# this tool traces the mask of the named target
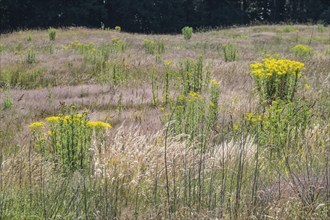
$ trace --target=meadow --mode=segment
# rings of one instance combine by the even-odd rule
[[[19,31],[0,35],[0,219],[330,219],[330,211],[330,27],[321,25],[264,25],[193,31],[187,27],[178,35],[150,35],[126,33],[120,27],[99,29],[73,28]]]

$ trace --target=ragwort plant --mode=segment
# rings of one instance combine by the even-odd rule
[[[109,50],[113,53],[124,52],[126,50],[127,46],[126,42],[118,38],[114,38],[112,39],[111,50]]]
[[[57,33],[57,30],[53,28],[49,28],[48,31],[49,38],[51,41],[55,41]]]
[[[115,30],[119,32],[121,32],[121,26],[115,26]]]
[[[283,159],[283,154],[285,150],[293,150],[292,145],[290,148],[292,149],[285,149],[289,146],[286,145],[291,142],[298,134],[302,135],[311,122],[312,112],[309,105],[305,101],[299,100],[292,102],[288,102],[281,100],[273,101],[271,105],[267,106],[261,114],[253,113],[248,113],[246,116],[247,123],[250,130],[254,135],[258,135],[258,141],[261,146],[268,148],[271,159]]]
[[[180,88],[182,85],[182,93],[183,95],[187,95],[190,91],[196,92],[200,92],[205,89],[209,85],[210,77],[210,73],[206,67],[204,66],[203,57],[199,57],[198,60],[184,59],[184,60],[180,62],[179,73],[178,71],[179,84]]]
[[[318,24],[317,27],[318,32],[323,33],[325,29],[325,28],[324,24]]]
[[[295,46],[291,49],[291,50],[294,54],[296,58],[308,58],[312,57],[313,53],[313,49],[310,46],[299,44]]]
[[[34,122],[29,126],[32,132],[34,141],[33,142],[36,151],[42,153],[42,155],[51,157],[56,162],[61,165],[64,172],[69,172],[77,170],[89,170],[92,158],[91,147],[93,137],[97,137],[95,139],[98,143],[98,150],[101,151],[101,146],[104,139],[104,135],[107,129],[111,128],[111,125],[107,123],[99,121],[90,121],[87,112],[80,114],[73,111],[74,107],[72,107],[70,115],[65,115],[61,114],[56,116],[52,116],[45,119],[47,128],[43,122]]]
[[[145,39],[143,45],[146,53],[154,55],[159,55],[164,53],[165,51],[165,49],[164,42],[160,40],[151,40]]]
[[[5,91],[4,94],[2,105],[2,109],[5,110],[10,110],[13,106],[13,100],[10,93],[7,91]]]
[[[214,80],[210,80],[209,71],[205,67],[201,56],[197,61],[186,59],[181,62],[177,72],[170,68],[170,63],[166,63],[166,75],[164,92],[167,102],[168,107],[165,113],[165,119],[170,129],[172,135],[182,135],[183,139],[191,141],[196,140],[201,141],[202,145],[206,145],[206,137],[209,137],[211,131],[216,128],[218,113],[219,83]],[[175,91],[179,91],[177,97],[171,100],[169,98],[169,89],[170,85],[173,85]]]
[[[34,64],[36,61],[36,57],[35,52],[33,48],[31,48],[27,51],[26,58],[26,63],[30,64]]]
[[[226,62],[235,61],[238,59],[238,55],[236,54],[238,54],[237,45],[232,43],[230,43],[222,45],[222,48],[224,59]]]
[[[277,100],[292,101],[297,88],[297,83],[302,74],[304,64],[300,62],[285,59],[273,57],[267,57],[261,62],[257,62],[250,65],[253,76],[256,84],[256,88],[260,98],[261,98],[261,101],[271,104],[271,102]]]
[[[184,26],[186,27],[183,27],[181,31],[183,35],[185,40],[187,40],[191,39],[193,32],[193,28],[188,26]]]

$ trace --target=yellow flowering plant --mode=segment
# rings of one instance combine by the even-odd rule
[[[275,57],[268,57],[259,62],[250,64],[251,72],[255,80],[257,90],[262,101],[265,101],[270,104],[273,101],[277,99],[287,101],[292,101],[296,90],[298,80],[301,76],[304,65],[303,63],[286,59]]]
[[[306,45],[299,44],[295,46],[290,50],[294,53],[294,54],[296,58],[307,58],[311,57],[313,53],[313,49],[310,46]]]
[[[31,131],[33,136],[34,146],[37,152],[39,152],[44,153],[45,147],[44,149],[45,138],[45,134],[43,131],[45,128],[45,126],[43,122],[34,122],[28,126]]]
[[[79,169],[86,169],[90,167],[90,161],[91,157],[90,150],[93,136],[97,137],[97,142],[102,142],[106,130],[111,128],[111,124],[100,121],[90,121],[87,112],[77,113],[76,114],[72,107],[70,115],[60,114],[56,116],[50,116],[45,119],[46,123],[40,122],[34,122],[29,126],[35,138],[35,147],[39,149],[42,142],[46,153],[53,155],[56,161],[62,165],[64,171],[71,171]],[[45,138],[43,138],[47,136],[47,142]]]
[[[248,134],[256,136],[256,141],[262,146],[268,147],[271,154],[277,157],[281,156],[283,150],[297,150],[290,146],[291,149],[285,149],[288,142],[293,142],[289,140],[295,137],[299,132],[303,133],[311,121],[312,113],[309,104],[301,100],[293,102],[288,103],[282,100],[277,101],[273,101],[271,105],[267,106],[262,113],[255,113],[251,112],[246,114],[245,121],[247,125],[244,129],[248,129]],[[274,157],[269,159],[275,159]]]

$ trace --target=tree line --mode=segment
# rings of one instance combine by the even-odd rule
[[[99,27],[103,24],[107,27],[121,26],[123,30],[130,32],[159,33],[174,33],[179,31],[184,26],[191,26],[195,28],[203,28],[247,24],[260,22],[265,23],[270,23],[291,22],[295,23],[316,22],[330,23],[330,0],[0,0],[0,18],[1,32],[30,28],[41,28],[74,26]]]

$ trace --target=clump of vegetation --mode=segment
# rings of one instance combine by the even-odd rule
[[[296,31],[296,28],[293,26],[291,25],[287,25],[280,29],[281,32],[288,33]]]
[[[5,46],[2,44],[0,44],[0,53],[4,51],[5,50]]]
[[[202,57],[199,57],[197,60],[185,59],[182,61],[180,63],[179,73],[178,74],[180,78],[182,86],[181,90],[183,95],[188,95],[190,91],[192,91],[198,93],[202,92],[204,89],[208,87],[210,79],[210,73],[206,67]]]
[[[30,48],[27,53],[26,58],[26,63],[31,64],[37,63],[36,62],[36,57],[35,52],[33,48]]]
[[[126,42],[118,38],[114,38],[112,39],[111,52],[122,52],[126,50],[127,46]]]
[[[210,80],[209,72],[206,69],[202,57],[200,57],[197,61],[186,59],[181,62],[178,72],[170,69],[170,63],[166,63],[166,76],[164,88],[164,99],[163,103],[168,106],[168,109],[163,109],[170,111],[165,114],[165,121],[169,123],[170,131],[175,135],[185,134],[189,140],[193,140],[202,136],[208,136],[210,133],[210,129],[214,129],[216,126],[218,113],[219,83],[214,80]],[[170,101],[170,93],[169,88],[172,83],[174,87],[180,89],[180,93],[177,97]]]
[[[290,60],[274,57],[267,57],[261,62],[257,62],[250,65],[253,76],[255,80],[257,91],[261,100],[271,104],[272,101],[279,100],[292,101],[296,91],[298,79],[301,77],[301,73],[303,69],[304,64],[300,62]]]
[[[32,36],[30,34],[27,39],[28,42],[31,42],[32,40]]]
[[[19,64],[21,65],[18,65],[13,68],[7,68],[1,71],[0,72],[0,81],[1,81],[7,84],[11,87],[17,87],[25,89],[29,89],[47,85],[52,83],[49,80],[45,78],[44,74],[44,70],[40,69],[34,70],[26,70],[26,66],[23,64]]]
[[[191,39],[193,32],[193,28],[188,26],[184,26],[186,27],[183,27],[181,31],[183,35],[185,40],[187,40]]]
[[[3,95],[5,96],[3,96],[3,100],[2,104],[3,110],[10,110],[13,106],[13,100],[10,93],[7,91],[5,91]]]
[[[317,27],[318,32],[323,33],[325,28],[324,25],[325,24],[318,24]]]
[[[107,129],[111,128],[111,125],[107,123],[99,121],[90,121],[87,112],[80,114],[74,112],[74,107],[71,107],[71,113],[68,115],[61,114],[57,116],[53,116],[46,118],[47,126],[50,129],[45,130],[45,124],[42,122],[34,122],[29,127],[33,133],[34,145],[35,150],[45,156],[47,155],[53,157],[54,160],[61,165],[64,172],[69,172],[77,170],[89,170],[91,167],[91,156],[92,138],[94,134],[97,138],[97,150],[101,151],[104,135]]]
[[[295,46],[290,50],[294,53],[295,57],[300,58],[307,58],[311,57],[313,53],[313,49],[310,46],[299,44]]]
[[[115,26],[115,30],[119,32],[121,32],[121,27],[119,26]]]
[[[145,39],[143,45],[146,53],[154,55],[159,55],[164,53],[165,51],[165,46],[163,41],[161,40],[151,40]]]
[[[326,46],[324,50],[325,55],[326,55],[330,56],[330,46]]]
[[[258,135],[258,141],[261,146],[268,147],[274,156],[277,157],[283,153],[282,151],[287,147],[287,143],[294,139],[298,132],[304,132],[306,128],[310,125],[312,112],[309,106],[304,102],[298,100],[294,102],[288,102],[281,100],[273,101],[270,105],[265,108],[264,112],[260,114],[250,113],[246,114],[246,119],[249,123],[250,131],[256,135]],[[282,160],[283,158],[271,158]]]
[[[57,30],[54,28],[49,28],[48,31],[49,38],[51,41],[55,41],[57,33]]]
[[[232,43],[228,43],[230,44],[226,44],[222,45],[224,59],[226,62],[235,61],[238,59],[238,55],[236,54],[238,54],[237,45]]]

